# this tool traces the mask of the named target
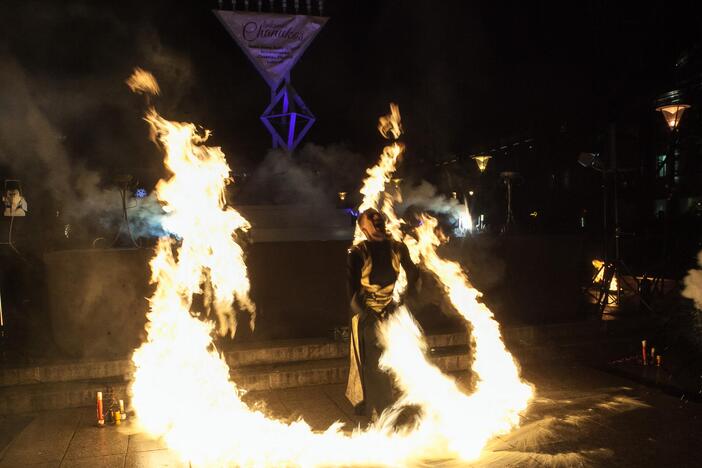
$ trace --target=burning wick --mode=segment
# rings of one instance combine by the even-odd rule
[[[103,414],[103,399],[102,392],[97,392],[97,425],[104,428],[105,422]]]
[[[646,344],[646,340],[642,340],[642,359],[643,365],[647,365],[647,355]]]
[[[338,196],[340,201],[344,201],[346,199],[347,193],[348,192],[338,192]]]
[[[650,359],[651,363],[653,363],[655,359],[655,347],[652,347],[650,353]]]
[[[660,367],[661,363],[661,355],[657,355],[656,358],[656,367]]]

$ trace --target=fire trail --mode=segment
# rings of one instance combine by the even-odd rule
[[[168,215],[163,226],[173,236],[161,238],[150,264],[156,289],[150,300],[146,341],[133,353],[135,371],[131,389],[133,406],[142,429],[155,437],[162,437],[181,459],[197,466],[286,466],[401,465],[436,458],[469,461],[478,459],[490,438],[513,430],[533,396],[532,386],[520,380],[517,364],[502,342],[498,324],[458,265],[437,256],[436,221],[427,216],[415,237],[405,239],[415,258],[437,277],[457,311],[471,326],[475,352],[473,371],[478,379],[475,391],[468,396],[460,391],[453,378],[442,373],[427,357],[427,344],[418,326],[403,306],[378,330],[386,348],[380,363],[392,374],[400,393],[399,401],[366,429],[343,433],[339,422],[323,432],[315,432],[302,420],[290,422],[276,420],[242,402],[243,391],[230,377],[228,366],[212,344],[213,332],[235,334],[237,309],[250,312],[252,327],[255,308],[248,296],[249,284],[242,250],[236,241],[237,231],[249,229],[249,223],[235,210],[224,205],[223,190],[230,172],[221,149],[205,145],[209,134],[198,132],[193,124],[168,121],[151,108],[146,115],[154,139],[164,151],[164,162],[171,175],[157,184],[156,193]],[[395,169],[403,146],[396,142],[387,147],[363,184],[364,207],[381,207],[399,237],[399,221],[392,210],[393,200],[384,190]],[[414,428],[395,430],[394,421],[406,403],[420,407],[420,417]],[[217,322],[198,318],[191,311],[194,295],[203,294],[209,309],[217,315]],[[130,78],[130,87],[147,92],[155,83],[152,76],[141,73]],[[380,126],[399,138],[399,110],[395,108]]]

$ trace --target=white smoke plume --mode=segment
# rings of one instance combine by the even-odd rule
[[[240,204],[256,203],[287,204],[299,204],[316,208],[320,215],[338,207],[338,192],[346,192],[352,197],[365,169],[365,162],[361,156],[340,145],[323,146],[313,143],[307,143],[293,155],[281,150],[270,150],[246,183],[237,199]]]
[[[419,184],[402,184],[402,194],[403,198],[402,202],[398,204],[398,209],[403,211],[412,206],[421,207],[422,209],[436,213],[449,214],[457,214],[462,207],[462,201],[439,193],[437,188],[433,185],[423,179]]]
[[[158,177],[140,165],[151,155],[141,153],[150,149],[136,146],[124,134],[123,126],[94,125],[94,117],[109,108],[112,117],[133,115],[135,106],[141,105],[138,99],[132,101],[121,99],[119,88],[110,72],[67,80],[50,76],[48,72],[26,68],[10,49],[0,50],[0,109],[4,109],[0,116],[0,179],[19,179],[33,220],[45,223],[49,217],[56,217],[56,233],[66,223],[66,237],[76,238],[81,231],[88,240],[100,235],[109,237],[125,223],[119,184],[115,180],[115,176],[126,171],[144,172],[155,181]],[[163,47],[158,36],[147,28],[142,34],[137,55],[152,68],[166,71],[165,75],[173,78],[167,83],[185,91],[192,78],[191,66],[188,59]],[[164,212],[154,197],[134,198],[137,179],[127,189],[127,211],[133,238],[162,235],[160,219]],[[89,16],[95,12],[86,6],[71,13],[80,16]],[[108,15],[100,19],[119,27],[119,20]],[[176,105],[180,97],[170,94],[168,105]],[[80,139],[80,150],[72,143]],[[134,127],[142,124],[136,119]]]
[[[455,234],[462,238],[467,232],[472,230],[472,220],[468,211],[468,205],[466,204],[459,193],[456,198],[441,194],[435,186],[425,180],[421,180],[418,184],[407,182],[401,183],[402,201],[396,204],[398,212],[402,217],[406,217],[409,210],[415,210],[432,212],[436,215],[443,215],[442,224],[447,222],[453,230],[454,235]]]
[[[684,284],[685,286],[682,295],[685,297],[693,300],[696,308],[702,311],[702,269],[691,269],[688,271],[688,275],[684,279]],[[698,253],[698,265],[702,268],[702,251]]]

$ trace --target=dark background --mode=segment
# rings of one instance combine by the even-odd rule
[[[547,269],[556,275],[565,264],[587,277],[593,256],[602,255],[602,174],[576,163],[580,152],[601,152],[607,164],[611,163],[610,138],[616,138],[618,166],[627,169],[616,182],[608,180],[608,196],[617,186],[623,232],[623,255],[637,271],[660,272],[679,280],[694,261],[699,249],[702,202],[702,53],[700,53],[700,14],[694,2],[324,1],[324,15],[331,18],[291,73],[294,86],[319,120],[293,156],[269,153],[270,139],[259,118],[269,101],[269,89],[210,10],[217,8],[217,1],[5,1],[0,9],[0,179],[19,178],[30,204],[30,218],[16,226],[18,242],[39,259],[44,252],[66,248],[90,248],[99,235],[111,239],[120,218],[116,188],[118,175],[130,174],[148,190],[163,174],[160,151],[148,139],[143,98],[130,93],[124,82],[136,65],[154,72],[162,88],[162,95],[152,101],[167,119],[194,122],[214,131],[212,142],[224,148],[246,203],[308,202],[310,197],[325,197],[334,207],[336,190],[358,191],[363,170],[375,161],[383,143],[375,130],[378,116],[387,112],[389,101],[399,103],[406,132],[403,140],[408,145],[400,175],[410,181],[427,180],[445,195],[475,193],[469,200],[474,215],[485,214],[488,235],[498,236],[505,219],[505,190],[500,171],[519,171],[521,179],[515,186],[516,241],[494,241],[509,248],[493,248],[496,257],[517,256],[537,236],[548,262],[565,260]],[[684,114],[678,141],[680,179],[676,182],[676,219],[664,221],[657,215],[670,194],[656,172],[656,157],[669,151],[670,135],[655,106],[659,95],[679,88],[692,108]],[[527,280],[540,268],[539,258],[525,259],[515,273],[500,277],[506,291],[519,281],[524,291],[505,301],[513,307],[529,295]],[[470,156],[480,152],[494,156],[485,174],[479,174]],[[305,196],[294,190],[313,178],[323,182],[323,191],[311,191]],[[549,250],[551,236],[571,236],[573,246]],[[33,263],[35,280],[25,290],[43,287],[40,260]],[[66,243],[65,226],[91,232]],[[539,277],[540,298],[548,297],[548,279]],[[110,210],[117,215],[106,222],[102,213]]]
[[[453,155],[464,156],[497,146],[499,140],[537,131],[558,131],[564,126],[587,142],[611,120],[634,110],[652,114],[653,99],[675,83],[675,64],[683,53],[697,50],[700,16],[691,2],[624,2],[584,1],[570,6],[561,2],[365,1],[331,1],[324,2],[324,14],[331,18],[291,74],[295,87],[319,119],[307,139],[320,144],[343,143],[372,160],[379,145],[374,123],[390,101],[399,102],[406,128],[410,160],[438,160]],[[161,162],[144,136],[146,126],[140,121],[141,103],[122,83],[136,65],[154,71],[164,90],[159,109],[175,119],[194,121],[212,130],[234,165],[256,165],[269,146],[269,137],[257,118],[268,103],[267,86],[210,11],[218,3],[203,1],[97,1],[38,1],[4,2],[0,35],[3,60],[14,60],[34,86],[32,91],[52,124],[59,130],[70,156],[97,168],[158,167]]]
[[[701,179],[699,94],[702,70],[699,48],[701,16],[692,2],[623,2],[585,1],[569,6],[558,2],[368,1],[324,1],[324,14],[331,18],[292,72],[293,84],[318,119],[307,137],[345,167],[334,173],[312,160],[312,173],[337,181],[338,189],[356,193],[364,169],[374,161],[382,145],[375,128],[378,116],[386,112],[390,100],[399,103],[406,132],[407,153],[400,176],[431,181],[444,194],[456,191],[462,194],[480,185],[479,212],[485,213],[496,231],[504,218],[504,188],[498,177],[502,170],[520,171],[524,180],[516,195],[516,216],[522,225],[548,232],[572,232],[587,218],[588,230],[601,225],[599,174],[576,165],[581,151],[606,152],[610,123],[616,123],[620,165],[636,172],[627,185],[631,202],[623,217],[650,224],[655,213],[654,201],[667,195],[655,189],[655,156],[666,152],[669,136],[655,105],[658,95],[683,86],[691,106],[681,126],[685,197],[698,197]],[[154,104],[170,119],[195,122],[214,131],[213,143],[222,146],[235,173],[254,175],[265,160],[271,140],[258,118],[270,100],[268,87],[212,13],[217,1],[150,2],[37,1],[5,2],[0,20],[0,56],[4,94],[0,113],[0,174],[25,180],[25,186],[46,185],[53,198],[85,198],[94,189],[112,185],[116,174],[133,174],[147,189],[163,174],[160,154],[148,140],[146,124],[142,120],[143,98],[131,94],[123,81],[137,65],[153,71],[164,91]],[[481,152],[494,155],[487,175],[479,179],[471,155]],[[79,168],[97,180],[87,188],[76,188]],[[245,203],[268,202],[259,183]],[[270,187],[287,183],[265,179]],[[271,2],[263,1],[263,11],[271,10]],[[87,212],[84,204],[73,211]]]

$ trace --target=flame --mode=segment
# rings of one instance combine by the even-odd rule
[[[133,73],[126,81],[126,83],[133,92],[137,92],[145,94],[160,95],[160,88],[154,76],[149,72],[138,67],[134,69]]]
[[[378,129],[382,135],[384,137],[389,139],[391,134],[396,141],[400,137],[403,132],[399,108],[396,103],[390,103],[390,114],[380,117],[379,120]]]
[[[401,228],[404,221],[398,217],[394,209],[394,201],[401,201],[401,194],[396,183],[394,194],[384,193],[380,209],[387,219],[387,230],[394,239],[405,243],[414,262],[420,263],[433,274],[443,287],[456,310],[473,327],[474,359],[473,368],[477,382],[475,392],[468,397],[459,391],[453,379],[443,374],[426,360],[426,346],[419,328],[404,305],[378,328],[385,351],[381,359],[381,366],[391,372],[403,395],[398,403],[418,405],[425,411],[420,426],[433,425],[432,430],[442,435],[441,439],[447,442],[447,451],[458,453],[460,458],[470,460],[478,458],[489,440],[495,436],[507,433],[519,424],[520,414],[525,411],[534,394],[533,386],[521,380],[516,362],[504,346],[498,324],[490,310],[478,300],[482,294],[471,286],[459,264],[439,258],[435,249],[446,240],[437,228],[438,222],[433,218],[424,214],[414,236],[405,236]],[[380,187],[389,181],[392,175],[378,170],[369,170],[364,186]],[[401,269],[393,297],[397,303],[406,286],[406,276]],[[362,206],[377,207],[379,200],[375,192],[361,192],[365,195]],[[386,147],[378,164],[373,169],[390,167]],[[399,119],[399,109],[393,108],[392,115]]]
[[[358,210],[360,214],[369,208],[376,208],[388,217],[388,209],[393,205],[392,196],[385,191],[387,185],[392,179],[401,155],[404,151],[404,145],[396,141],[384,148],[378,163],[366,171],[367,175],[359,192],[363,195],[363,200]],[[396,140],[401,134],[402,130],[399,109],[395,103],[390,104],[391,113],[380,118],[378,128],[382,135],[387,138],[390,132]],[[361,242],[365,237],[357,225],[354,236],[354,244]],[[394,225],[394,221],[400,222],[396,219],[388,219],[388,229],[399,229],[399,224]],[[396,190],[399,194],[399,189],[396,184]],[[381,208],[381,200],[384,208]]]
[[[383,325],[380,336],[387,348],[381,364],[394,375],[401,393],[398,402],[365,430],[344,434],[338,422],[323,432],[315,432],[302,420],[287,422],[268,418],[262,411],[251,409],[240,399],[244,392],[230,378],[229,368],[211,341],[217,325],[219,332],[234,334],[236,325],[234,304],[251,314],[252,327],[255,309],[249,297],[249,284],[242,250],[237,241],[237,231],[249,229],[249,223],[237,212],[224,204],[223,190],[230,172],[221,149],[205,145],[209,132],[199,133],[193,124],[168,121],[150,108],[145,118],[163,151],[171,177],[158,183],[155,191],[168,215],[163,226],[173,236],[160,239],[150,264],[155,288],[148,313],[147,340],[132,354],[135,370],[131,386],[132,402],[141,429],[155,437],[161,437],[181,459],[197,466],[272,466],[405,465],[436,457],[470,461],[479,457],[487,440],[514,427],[531,396],[530,386],[519,382],[515,363],[501,342],[498,327],[487,307],[476,301],[480,294],[469,286],[459,267],[436,256],[432,220],[427,218],[427,229],[421,230],[412,250],[440,280],[457,309],[473,324],[476,347],[475,369],[480,378],[476,392],[469,396],[461,393],[453,379],[442,374],[427,358],[424,336],[404,306]],[[394,424],[405,403],[420,406],[420,418],[411,428],[395,429]],[[217,323],[197,317],[193,311],[193,296],[203,293],[206,305],[217,314]],[[387,166],[393,167],[401,150],[395,143],[388,154]],[[381,190],[368,190],[368,196],[380,202]],[[380,164],[383,186],[391,171]],[[392,199],[384,198],[389,213]]]
[[[618,306],[618,289],[619,291],[617,276],[616,272],[613,274],[608,287],[609,294],[607,294],[606,303],[607,306]],[[593,282],[596,283],[602,283],[604,280],[605,269],[604,266],[605,265],[604,261],[597,259],[592,259],[592,265],[598,270]]]
[[[533,387],[520,379],[518,367],[514,359],[504,346],[498,324],[485,304],[478,301],[482,294],[471,286],[459,264],[440,258],[435,249],[442,243],[436,232],[437,220],[427,215],[422,215],[422,222],[416,231],[417,238],[409,237],[404,240],[411,252],[420,257],[422,265],[434,275],[446,292],[454,308],[472,327],[472,340],[474,348],[474,360],[472,367],[476,380],[475,392],[467,397],[456,388],[453,379],[444,375],[431,379],[407,367],[396,379],[400,381],[409,378],[417,379],[410,388],[422,388],[433,396],[427,395],[425,405],[433,412],[432,419],[441,421],[437,428],[449,443],[449,449],[458,452],[464,460],[477,458],[489,440],[495,436],[507,433],[519,424],[520,414],[525,411],[534,394]],[[397,340],[384,340],[389,352],[397,345]],[[422,380],[432,381],[431,386],[421,384]],[[393,361],[393,369],[401,365]],[[383,359],[390,359],[384,355]]]
[[[593,281],[596,283],[600,283],[604,281],[604,277],[605,269],[603,268],[604,264],[604,261],[597,259],[592,259],[592,266],[598,270],[596,275]],[[614,274],[611,279],[609,287],[609,291],[613,291],[614,292],[618,291],[618,287],[617,276],[618,275]]]
[[[599,283],[603,281],[604,279],[604,262],[601,260],[597,259],[593,259],[591,263],[592,263],[593,267],[598,270],[594,280],[595,283]]]

